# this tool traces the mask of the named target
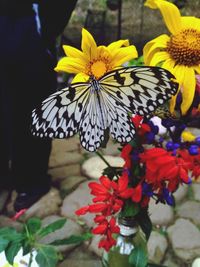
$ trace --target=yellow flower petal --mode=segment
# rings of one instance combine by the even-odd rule
[[[96,51],[97,55],[97,60],[98,58],[102,58],[109,59],[111,57],[111,53],[110,52],[106,46],[98,46],[97,49],[97,53]]]
[[[175,61],[173,59],[169,58],[162,63],[162,68],[164,68],[168,70],[173,74],[174,74],[174,68],[173,70],[175,63]]]
[[[79,58],[85,61],[86,59],[87,61],[87,58],[82,51],[79,50],[71,46],[67,45],[63,45],[63,49],[65,53],[68,57]]]
[[[197,73],[200,74],[200,65],[196,66],[194,68]]]
[[[156,38],[155,38],[147,43],[145,45],[143,49],[144,61],[145,64],[148,65],[149,65],[153,55],[161,49],[166,48],[167,44],[167,43],[169,40],[170,39],[168,35],[164,34]]]
[[[184,142],[193,142],[196,138],[197,137],[190,132],[188,131],[183,131],[181,135],[182,138]]]
[[[162,0],[148,0],[150,1],[146,1],[145,5],[150,7],[151,8],[155,9],[157,7],[160,11],[162,15],[166,25],[169,30],[172,34],[175,34],[180,31],[182,27],[181,24],[181,17],[179,9],[173,4],[169,2]]]
[[[162,52],[158,52],[154,54],[150,62],[151,67],[152,66],[155,66],[159,63],[168,59],[169,59],[169,54],[167,52],[163,51]]]
[[[132,45],[128,47],[123,47],[114,51],[112,54],[113,59],[112,61],[113,67],[115,67],[119,66],[128,61],[131,59],[137,58],[138,56],[138,54],[135,46]]]
[[[114,51],[112,50],[117,49],[123,46],[129,46],[129,41],[127,40],[120,40],[113,42],[106,47],[111,51]]]
[[[190,107],[192,103],[194,96],[196,84],[195,74],[193,68],[185,67],[185,73],[183,82],[182,87],[182,98],[183,100],[181,106],[181,111],[184,116]]]
[[[71,83],[84,82],[88,82],[89,78],[89,76],[84,73],[80,73],[76,74]]]
[[[199,31],[200,31],[200,19],[195,17],[187,16],[182,16],[181,18],[182,28],[187,28],[185,29],[190,28],[195,29]]]
[[[97,46],[95,41],[93,37],[87,30],[83,28],[82,31],[82,41],[81,46],[83,53],[87,56],[89,60],[92,60],[96,58],[97,56]]]
[[[84,71],[85,67],[85,64],[84,66],[83,61],[77,58],[75,58],[63,57],[58,63],[54,70],[58,72],[61,71],[72,73],[78,73]]]

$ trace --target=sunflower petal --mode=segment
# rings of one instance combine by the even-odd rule
[[[123,47],[116,50],[111,54],[112,56],[112,61],[113,67],[116,67],[121,65],[126,62],[130,60],[138,57],[138,54],[135,46],[133,45],[132,45],[128,47]]]
[[[86,60],[87,58],[82,51],[79,50],[71,46],[67,45],[63,45],[63,49],[65,53],[68,57],[79,58],[83,60]]]
[[[155,66],[159,63],[168,59],[169,59],[169,54],[167,52],[163,51],[162,52],[158,52],[154,54],[151,60],[150,64],[151,66]]]
[[[190,28],[195,29],[199,31],[200,31],[200,19],[195,17],[187,16],[183,16],[181,17],[182,27],[185,28]]]
[[[181,106],[181,110],[183,115],[187,114],[186,113],[190,107],[192,103],[194,96],[196,84],[196,82],[194,70],[193,68],[185,67],[185,73],[183,83],[183,87],[182,96],[183,100]]]
[[[169,40],[170,39],[168,35],[164,34],[163,34],[158,37],[152,40],[147,43],[146,44],[143,49],[144,61],[146,65],[149,65],[153,55],[154,55],[154,53],[159,51],[161,47],[162,48],[166,48],[167,44],[167,43]]]
[[[75,75],[71,83],[84,82],[88,82],[89,78],[89,76],[87,74],[83,73],[79,73]]]
[[[87,57],[90,61],[96,58],[97,57],[96,52],[97,54],[96,50],[97,52],[97,46],[95,41],[93,37],[87,30],[83,28],[82,31],[82,40],[81,47],[84,54],[86,54]]]
[[[107,46],[110,51],[114,51],[112,50],[120,48],[123,46],[129,46],[129,41],[127,40],[119,40],[114,42],[113,42]]]
[[[147,0],[145,3],[145,5],[153,9],[154,9],[158,8],[160,11],[162,15],[166,25],[169,30],[172,34],[175,34],[180,31],[182,27],[181,24],[181,17],[179,9],[173,4],[167,1],[159,0]]]
[[[197,73],[200,74],[200,65],[196,66],[194,68]]]
[[[84,71],[85,65],[84,66],[83,61],[77,58],[62,57],[64,58],[60,59],[57,65],[54,70],[58,72],[61,71],[72,73],[78,73]]]

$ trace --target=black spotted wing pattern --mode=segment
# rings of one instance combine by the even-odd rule
[[[99,148],[104,139],[104,132],[109,128],[112,137],[122,144],[128,142],[134,137],[135,129],[128,113],[146,116],[153,112],[159,106],[163,104],[173,95],[177,92],[178,84],[173,80],[174,76],[166,70],[156,67],[128,67],[109,72],[97,81],[93,79],[87,83],[76,83],[53,94],[43,101],[41,107],[34,109],[32,115],[32,133],[40,137],[63,138],[68,138],[79,132],[80,136],[80,141],[83,147],[89,151],[94,151]]]

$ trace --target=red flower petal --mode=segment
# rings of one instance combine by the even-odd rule
[[[89,212],[94,213],[102,212],[106,210],[108,206],[106,203],[99,203],[97,204],[91,204],[89,207]]]
[[[95,228],[93,230],[92,228],[92,233],[95,234],[105,234],[108,227],[108,223],[103,223],[99,225]]]
[[[111,188],[111,181],[108,177],[104,176],[101,176],[99,179],[101,183],[106,189],[110,190]]]
[[[86,207],[83,207],[79,209],[76,211],[75,210],[75,214],[79,216],[82,215],[86,214],[89,210],[89,206],[84,206]]]
[[[134,188],[134,192],[132,196],[132,201],[137,203],[140,202],[140,201],[142,197],[142,188],[141,184],[139,184]]]

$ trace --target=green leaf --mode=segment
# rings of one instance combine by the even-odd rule
[[[24,256],[31,252],[32,248],[32,247],[29,240],[24,240],[23,245],[22,243],[23,251],[23,256]]]
[[[9,240],[5,239],[1,237],[0,240],[0,253],[5,250],[9,243]]]
[[[42,267],[55,267],[58,261],[58,255],[55,249],[49,246],[42,246],[41,248],[40,246],[38,250],[37,248],[37,254],[35,259],[39,266]]]
[[[13,243],[11,243],[7,246],[5,250],[5,254],[6,258],[9,263],[9,264],[13,265],[13,262],[15,257],[19,251],[22,245],[21,243],[11,242]]]
[[[143,249],[142,246],[136,246],[132,251],[129,257],[129,263],[133,265],[135,267],[146,267],[148,258],[147,259],[147,254],[146,250]]]
[[[41,237],[43,237],[63,227],[67,220],[64,218],[65,219],[60,219],[48,225],[40,230],[37,234]]]
[[[125,203],[125,204],[121,212],[120,211],[120,216],[125,217],[132,217],[136,215],[138,213],[139,209],[138,204],[134,203],[130,200],[127,200]]]
[[[20,233],[18,233],[14,228],[8,227],[4,227],[6,228],[1,228],[0,231],[0,237],[6,239],[10,241],[20,242],[23,238],[24,240],[24,234]]]
[[[57,246],[62,245],[77,244],[79,244],[89,239],[93,236],[91,233],[86,233],[80,236],[78,236],[72,235],[68,238],[57,240],[49,244],[52,245]]]
[[[147,240],[148,240],[152,230],[152,223],[149,216],[147,209],[141,209],[139,213],[135,216],[138,223],[143,231],[145,235]]]
[[[38,218],[31,218],[27,221],[27,225],[26,223],[28,231],[32,234],[35,234],[41,227],[41,220]]]

